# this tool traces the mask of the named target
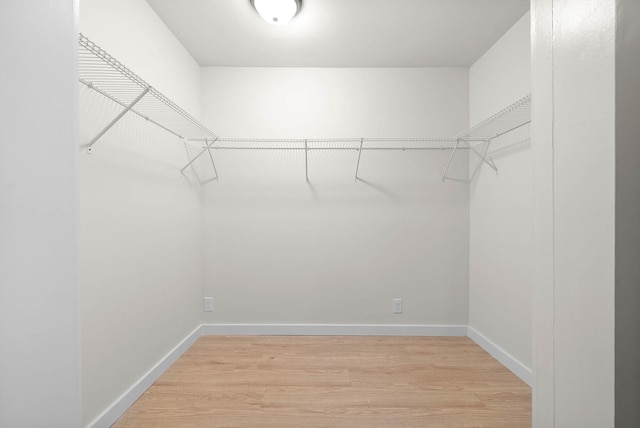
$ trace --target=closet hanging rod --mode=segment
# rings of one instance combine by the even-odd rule
[[[458,140],[455,138],[425,138],[419,137],[397,138],[396,137],[390,138],[319,138],[315,139],[311,138],[279,139],[244,138],[224,138],[222,137],[218,139],[219,142],[240,143],[303,143],[306,141],[309,143],[355,143],[359,144],[361,141],[368,142],[412,142],[417,143],[421,142],[444,143],[454,143]]]
[[[501,132],[497,134],[493,137],[493,139],[498,138],[502,136],[518,129],[527,125],[531,123],[531,120],[527,120],[529,121],[524,122],[513,127],[507,130]]]
[[[384,151],[421,151],[436,150],[440,151],[445,150],[453,150],[453,147],[361,147],[297,147],[280,147],[234,146],[210,146],[211,150],[261,150],[304,151]],[[468,147],[459,147],[458,150],[468,150]]]
[[[406,138],[329,138],[307,139],[270,139],[248,138],[218,138],[215,146],[211,146],[211,150],[254,150],[271,151],[275,150],[286,151],[363,151],[415,151],[438,150],[453,150],[457,140],[452,138]]]

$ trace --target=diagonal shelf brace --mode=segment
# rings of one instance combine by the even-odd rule
[[[460,139],[458,139],[454,148],[451,154],[444,171],[442,176],[442,180],[444,183],[445,179],[447,179],[450,177],[447,177],[447,173],[454,157],[457,150],[458,150],[460,142]]]
[[[188,164],[183,167],[180,172],[181,175],[184,175],[184,171],[198,159],[201,155],[210,150],[211,146],[214,144],[218,137],[214,137],[208,145],[192,159],[188,162]],[[214,165],[214,170],[216,174],[216,180],[217,178],[217,171],[215,171],[215,163]],[[205,138],[205,145],[207,141]],[[212,161],[213,163],[213,159],[211,157]]]
[[[216,166],[211,152],[211,147],[209,146],[208,145],[207,149],[209,157],[211,161],[215,176],[212,180],[218,180],[218,175]]]
[[[498,170],[494,163],[490,161],[486,158],[486,154],[488,150],[488,147],[491,141],[491,139],[489,139],[485,141],[485,145],[482,152],[477,151],[474,147],[469,144],[467,140],[462,140],[468,148],[476,154],[476,155],[480,157],[481,161],[485,163],[490,167],[491,167],[497,174]]]
[[[355,174],[355,182],[357,182],[358,178],[358,174],[360,161],[361,157],[364,139],[363,137],[360,141],[360,145],[358,151],[359,151],[358,156]]]
[[[96,87],[93,83],[89,82],[84,79],[80,78],[79,81],[90,89],[98,93],[114,102],[124,108],[126,108],[127,104],[119,100],[115,97],[104,91]],[[184,136],[153,119],[132,108],[130,111],[135,114],[159,127],[181,139],[185,139]]]
[[[146,95],[152,87],[148,86],[121,112],[100,132],[89,142],[87,150],[90,154],[91,153],[93,145],[112,127]]]
[[[470,182],[472,182],[481,166],[484,160],[480,159],[477,164],[470,178],[469,179]],[[483,143],[482,154],[485,158],[491,142],[491,140],[486,140],[484,144]],[[495,169],[496,173],[497,175],[497,169]]]

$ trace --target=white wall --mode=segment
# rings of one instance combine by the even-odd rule
[[[534,101],[533,128],[536,272],[534,286],[534,427],[614,427],[614,355],[615,175],[615,43],[616,17],[615,2],[606,0],[574,0],[559,2],[537,0],[532,3],[533,33],[532,81]]]
[[[204,320],[215,323],[370,324],[466,324],[468,307],[468,185],[457,182],[441,183],[440,176],[450,153],[438,150],[427,152],[364,152],[360,164],[361,182],[354,183],[357,152],[309,152],[309,185],[305,181],[304,152],[216,151],[220,181],[204,188],[205,260],[205,294],[215,297],[215,311]],[[452,136],[466,128],[468,121],[468,73],[466,69],[310,69],[206,68],[203,75],[205,123],[225,137],[301,138],[387,136]],[[454,162],[453,173],[466,178],[467,156],[463,154]],[[404,314],[392,315],[391,298],[404,298]]]
[[[532,306],[531,293],[533,270],[533,188],[531,147],[528,126],[495,140],[488,154],[495,162],[499,170],[498,174],[483,164],[470,186],[470,292],[469,325],[529,369],[532,364]],[[527,13],[492,47],[470,68],[470,111],[471,125],[475,125],[530,93],[530,14]],[[478,157],[470,156],[470,167],[473,172],[478,162]]]
[[[202,264],[202,235],[200,202],[197,186],[179,176],[179,170],[187,161],[185,149],[179,139],[134,115],[127,115],[95,144],[91,156],[80,146],[81,255],[80,264],[82,318],[83,396],[84,424],[90,423],[175,346],[201,322]],[[80,7],[80,30],[88,37],[143,78],[198,117],[200,107],[200,69],[144,0],[122,0],[116,1],[82,0]],[[83,146],[120,111],[120,107],[82,85],[80,89],[81,126],[80,142]]]
[[[200,68],[188,52],[165,25],[145,0],[80,0],[80,16],[79,29],[82,34],[87,37],[192,115],[197,118],[201,116],[200,77]]]
[[[2,121],[0,128],[0,427],[80,427],[80,358],[77,269],[78,265],[77,121],[76,4],[73,0],[37,1],[0,1],[0,114]]]

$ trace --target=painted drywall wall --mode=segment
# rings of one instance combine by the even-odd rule
[[[535,203],[534,230],[536,269],[534,287],[534,427],[594,427],[614,426],[614,341],[615,159],[615,2],[600,0],[574,0],[559,2],[537,0],[532,3],[533,33],[532,37],[533,135]]]
[[[214,153],[221,179],[204,187],[205,267],[205,294],[215,298],[215,310],[204,319],[210,323],[271,324],[367,324],[466,325],[468,308],[468,185],[454,181],[442,182],[440,177],[450,152],[438,150],[426,152],[363,152],[357,184],[354,180],[358,151],[310,151],[308,164],[309,184],[305,180],[304,151],[218,151]],[[204,122],[225,137],[307,138],[453,136],[468,125],[468,69],[323,69],[207,68],[203,72]],[[464,153],[454,160],[451,175],[467,178],[467,157]],[[392,315],[392,298],[404,298],[404,314]]]
[[[80,0],[80,15],[79,30],[83,34],[192,115],[197,118],[201,116],[200,77],[200,67],[148,4],[145,0]]]
[[[528,368],[532,366],[532,307],[531,292],[533,272],[533,189],[531,143],[528,126],[494,140],[487,155],[497,164],[498,174],[484,164],[478,169],[470,188],[470,292],[469,325],[482,334]],[[531,92],[530,79],[530,14],[527,13],[492,47],[470,68],[470,113],[471,125],[478,124]],[[480,161],[477,156],[470,156],[471,175]]]
[[[188,162],[185,147],[176,137],[135,115],[127,115],[93,146],[92,154],[88,154],[83,146],[122,109],[83,84],[80,88],[80,143],[81,263],[80,268],[82,319],[83,392],[83,418],[85,424],[91,423],[201,322],[202,265],[201,260],[202,243],[201,212],[198,188],[192,179],[181,178],[178,170]],[[199,115],[199,68],[144,0],[109,1],[82,0],[80,7],[80,31],[146,80],[195,115]],[[100,425],[108,425],[109,420],[99,419]]]
[[[0,131],[0,427],[80,427],[80,350],[77,267],[78,212],[77,125],[78,110],[76,31],[77,9],[74,0],[0,2],[0,113],[2,120]]]
[[[532,426],[536,428],[555,426],[554,367],[554,257],[554,222],[553,185],[554,181],[553,148],[553,98],[552,83],[553,67],[552,56],[553,26],[551,2],[545,1],[536,1],[531,3],[531,47],[532,96],[536,98],[532,110],[532,123],[531,130],[534,178],[534,283],[532,295],[533,303],[533,377],[532,400]]]
[[[640,20],[640,2],[619,0],[617,4],[616,51],[616,224],[615,264],[616,274],[615,307],[615,372],[615,427],[633,427],[640,426],[640,366],[640,333],[638,329],[640,325],[640,266],[637,262],[640,258],[640,228],[637,223],[640,216],[640,147],[637,140],[640,133],[640,76],[637,72],[640,68],[640,29],[637,24]]]

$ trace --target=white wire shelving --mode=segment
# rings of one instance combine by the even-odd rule
[[[219,138],[211,148],[215,151],[239,150],[244,151],[280,150],[291,151],[304,151],[305,171],[305,179],[309,183],[309,152],[320,151],[348,151],[357,152],[357,159],[354,165],[355,171],[354,178],[357,182],[359,178],[358,174],[363,152],[372,151],[402,151],[453,150],[457,140],[453,138],[345,138],[323,139],[268,139],[246,138]]]
[[[87,150],[90,154],[94,146],[125,114],[132,113],[137,115],[172,134],[184,142],[204,142],[205,147],[210,147],[211,143],[218,138],[216,134],[152,86],[82,34],[79,34],[79,53],[78,58],[80,83],[97,92],[109,99],[124,109],[87,143]],[[217,179],[216,167],[210,152],[208,153]],[[189,161],[189,165],[205,152],[203,151]]]
[[[456,153],[462,149],[476,154],[480,160],[479,165],[484,163],[497,172],[496,164],[487,157],[489,146],[494,139],[528,124],[531,120],[531,95],[526,96],[488,119],[454,137],[438,138],[343,138],[321,139],[269,139],[247,138],[221,138],[86,37],[79,34],[79,81],[120,106],[124,109],[87,144],[89,154],[100,138],[126,114],[133,113],[156,125],[186,142],[197,145],[201,150],[180,170],[181,174],[207,152],[215,175],[214,180],[219,179],[212,152],[226,150],[292,150],[305,151],[305,178],[309,182],[308,165],[308,152],[313,151],[354,151],[358,153],[354,179],[357,181],[362,151],[404,151],[451,150],[451,155],[442,173],[442,180],[462,181],[447,175]]]
[[[460,149],[468,149],[477,155],[480,159],[479,163],[471,177],[470,182],[472,180],[480,165],[484,163],[494,170],[497,174],[498,170],[495,164],[491,159],[487,158],[487,154],[492,141],[504,135],[528,125],[531,121],[532,96],[529,94],[487,119],[457,135],[455,138],[456,142],[442,176],[442,180],[457,180],[447,175],[450,166],[456,153]]]
[[[484,121],[468,129],[454,137],[444,138],[362,138],[326,139],[286,139],[218,138],[215,144],[210,147],[215,150],[305,150],[305,162],[306,180],[309,181],[308,170],[308,152],[318,150],[347,151],[357,151],[358,155],[355,167],[355,180],[359,179],[358,174],[362,151],[411,151],[434,150],[451,150],[451,155],[444,169],[441,180],[465,181],[447,175],[456,153],[461,150],[467,150],[477,155],[480,160],[476,171],[483,162],[497,173],[498,169],[493,161],[486,156],[492,141],[506,134],[521,128],[531,122],[531,110],[532,104],[531,95],[527,95]],[[475,176],[475,170],[471,177]]]

